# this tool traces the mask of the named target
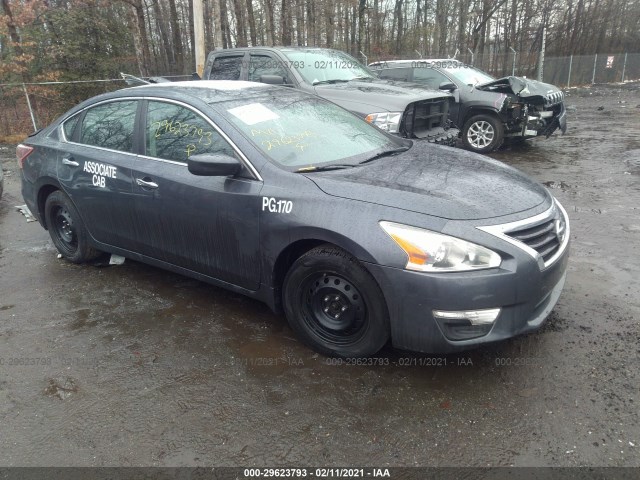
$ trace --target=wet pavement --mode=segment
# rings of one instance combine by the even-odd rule
[[[545,327],[537,333],[459,355],[442,357],[418,356],[388,349],[365,365],[342,364],[312,352],[297,341],[281,316],[274,315],[262,304],[206,284],[127,260],[121,267],[77,266],[58,259],[47,233],[36,223],[28,223],[13,207],[22,203],[12,147],[0,147],[6,186],[0,205],[0,466],[181,466],[185,465],[442,466],[551,465],[640,466],[640,273],[640,84],[571,91],[568,135],[536,140],[491,155],[521,169],[549,187],[566,208],[571,219],[572,255],[563,295]]]

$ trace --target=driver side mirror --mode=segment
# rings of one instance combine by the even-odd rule
[[[439,90],[449,91],[449,92],[453,91],[457,89],[457,87],[454,83],[450,82],[441,82],[439,86]]]
[[[285,81],[284,77],[277,75],[261,75],[259,78],[259,82],[271,85],[284,85]]]
[[[222,154],[198,154],[190,156],[187,160],[187,164],[189,172],[198,176],[232,176],[238,174],[241,170],[242,166],[236,159],[228,155]]]
[[[261,75],[259,78],[260,83],[263,83],[271,85],[277,85],[289,87],[293,87],[293,84],[287,82],[287,78],[277,75]]]

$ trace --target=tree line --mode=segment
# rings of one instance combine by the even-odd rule
[[[521,54],[540,51],[545,29],[547,54],[556,56],[637,51],[640,44],[640,0],[204,0],[206,50],[252,45],[293,45],[337,48],[369,61],[389,58],[442,57],[477,55],[508,56],[513,49]],[[0,76],[5,82],[11,79],[32,80],[94,78],[109,78],[121,71],[145,76],[190,74],[194,69],[193,0],[0,0],[2,8],[0,20]]]

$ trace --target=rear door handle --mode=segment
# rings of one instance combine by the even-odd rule
[[[73,157],[69,156],[71,157],[66,157],[62,159],[62,164],[70,166],[77,167],[79,166],[79,163],[74,160]]]
[[[136,183],[143,188],[154,189],[158,188],[159,186],[158,184],[154,182],[141,179],[136,179]]]

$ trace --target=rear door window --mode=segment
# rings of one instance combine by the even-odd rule
[[[201,116],[190,109],[183,106],[171,103],[155,101],[149,101],[148,105],[145,138],[147,156],[186,163],[188,156],[201,153],[234,155],[234,150],[214,128]]]
[[[215,58],[212,67],[210,75],[210,79],[215,80],[240,80],[242,61],[245,55],[230,56],[220,56]]]
[[[79,143],[125,152],[133,152],[134,127],[138,101],[114,101],[88,109],[85,114],[81,127]]]
[[[65,138],[68,140],[72,140],[77,125],[81,115],[76,115],[63,123],[63,127]]]

